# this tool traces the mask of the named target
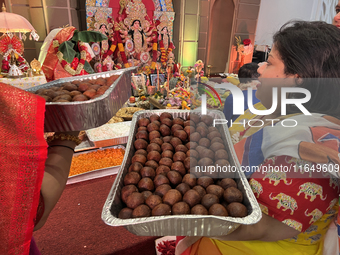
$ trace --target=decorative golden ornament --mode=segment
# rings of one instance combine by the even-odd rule
[[[31,62],[30,65],[33,70],[37,73],[39,73],[41,69],[41,67],[42,67],[40,62],[34,58]]]

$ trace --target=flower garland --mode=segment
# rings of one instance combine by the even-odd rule
[[[53,40],[53,46],[58,59],[62,66],[65,70],[66,71],[73,76],[81,74],[82,71],[84,67],[86,59],[86,49],[87,49],[84,43],[79,41],[78,46],[78,47],[80,51],[80,61],[76,56],[73,60],[71,64],[66,61],[63,57],[63,53],[59,51],[59,45],[60,47],[58,40]]]
[[[165,65],[168,59],[169,54],[171,53],[174,47],[173,46],[172,42],[171,41],[166,52],[163,41],[162,40],[158,43],[160,44],[161,56],[161,62],[164,66]]]

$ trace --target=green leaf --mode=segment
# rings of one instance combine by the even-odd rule
[[[75,31],[73,36],[71,40],[77,42],[79,41],[87,43],[94,42],[98,42],[109,39],[106,36],[100,32],[94,31],[88,31],[84,30],[86,31]]]
[[[59,51],[63,53],[63,58],[69,63],[71,63],[73,60],[76,54],[76,51],[72,48],[74,48],[74,43],[73,43],[69,41],[64,41],[59,47]]]
[[[85,71],[90,74],[94,73],[94,71],[91,66],[87,61],[85,61],[84,68]]]

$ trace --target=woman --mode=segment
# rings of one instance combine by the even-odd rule
[[[77,136],[79,132],[69,132],[65,134],[57,133],[47,140],[48,145],[44,138],[44,126],[45,100],[38,96],[6,84],[0,83],[0,120],[0,199],[1,203],[0,210],[1,219],[0,236],[0,254],[40,254],[33,241],[31,246],[32,231],[41,228],[60,197],[65,187],[69,172],[75,146],[81,141]]]
[[[259,166],[259,171],[247,173],[250,185],[262,210],[262,218],[258,223],[251,225],[242,225],[230,234],[214,239],[202,238],[186,250],[184,254],[262,254],[323,254],[323,239],[330,224],[337,214],[339,194],[339,182],[333,175],[340,165],[339,152],[340,128],[340,104],[338,97],[340,90],[340,62],[337,58],[340,54],[340,31],[334,27],[323,22],[296,22],[283,26],[274,36],[273,47],[266,64],[258,69],[260,82],[256,94],[266,108],[270,109],[272,105],[272,88],[299,87],[307,89],[311,94],[310,100],[303,105],[312,115],[304,115],[296,108],[288,106],[288,116],[281,116],[280,97],[275,111],[269,115],[256,118],[266,126],[234,146],[242,166]],[[292,171],[263,172],[270,167],[286,167]],[[185,239],[177,245],[179,255],[185,250]],[[286,121],[298,123],[293,129],[282,125]],[[301,94],[290,93],[289,98],[299,98]],[[321,167],[325,167],[326,171],[315,171]],[[249,126],[244,129],[260,129]],[[327,78],[326,82],[321,78]]]

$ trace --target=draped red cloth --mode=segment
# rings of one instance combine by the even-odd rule
[[[33,94],[6,84],[0,83],[0,177],[0,254],[28,254],[29,251],[40,194],[40,190],[47,156],[47,144],[44,138],[44,123],[45,103],[44,99]]]

